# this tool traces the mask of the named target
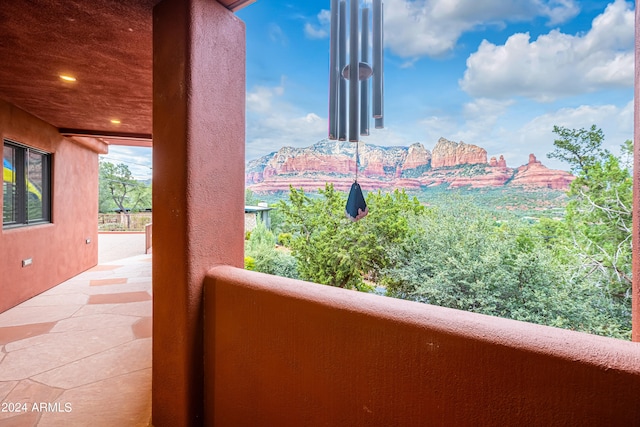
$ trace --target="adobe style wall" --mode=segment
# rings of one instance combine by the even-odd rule
[[[522,322],[352,291],[222,266],[211,269],[205,282],[204,323],[205,402],[207,426],[444,426],[636,426],[640,421],[640,344]]]
[[[0,313],[96,265],[98,257],[97,246],[98,180],[98,154],[79,143],[75,143],[59,134],[56,128],[0,99],[0,140],[8,139],[52,154],[52,223],[0,230]],[[22,260],[32,258],[32,265],[22,268]],[[87,244],[85,239],[90,239],[91,243]]]
[[[153,31],[154,66],[153,75],[153,316],[153,359],[152,422],[155,427],[194,426],[202,425],[203,404],[202,323],[203,280],[208,270],[215,265],[243,266],[244,244],[244,217],[245,87],[245,26],[235,15],[216,1],[206,0],[165,0],[155,5]]]

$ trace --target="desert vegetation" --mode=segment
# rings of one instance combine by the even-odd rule
[[[133,176],[127,165],[122,163],[116,164],[102,160],[99,165],[99,210],[98,225],[100,231],[144,231],[145,225],[151,222],[151,183],[137,180]]]
[[[576,178],[566,194],[552,194],[544,215],[528,216],[476,202],[483,195],[478,192],[441,193],[442,203],[430,203],[404,191],[369,192],[366,199],[371,213],[363,220],[353,223],[344,216],[346,196],[328,184],[315,195],[291,187],[287,200],[278,202],[274,234],[263,227],[253,231],[247,243],[247,268],[360,291],[378,291],[388,296],[624,339],[630,339],[631,321],[631,200],[632,184],[629,159],[631,142],[624,143],[621,156],[616,156],[601,147],[605,136],[594,126],[589,129],[568,129],[556,127],[555,151],[548,155],[567,162]]]

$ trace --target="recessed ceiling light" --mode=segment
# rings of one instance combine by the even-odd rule
[[[76,78],[72,76],[68,75],[61,75],[59,76],[62,80],[70,82],[75,82],[76,80]]]
[[[121,122],[121,120],[117,119],[112,119],[109,121],[113,124],[120,124]]]

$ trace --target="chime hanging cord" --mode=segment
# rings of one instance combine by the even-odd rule
[[[355,177],[355,183],[357,183],[358,176],[359,162],[359,142],[356,142],[356,161],[355,168],[356,166]]]

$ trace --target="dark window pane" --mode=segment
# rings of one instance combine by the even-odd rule
[[[37,152],[29,151],[27,158],[27,180],[26,184],[27,190],[27,220],[32,221],[45,220],[43,205],[44,171],[44,167],[43,158],[46,156]]]
[[[16,184],[15,180],[16,176],[14,170],[15,166],[15,150],[13,147],[5,145],[3,151],[3,224],[16,223]]]
[[[16,226],[34,223],[50,221],[50,155],[16,144],[5,141],[3,148],[3,226]]]

